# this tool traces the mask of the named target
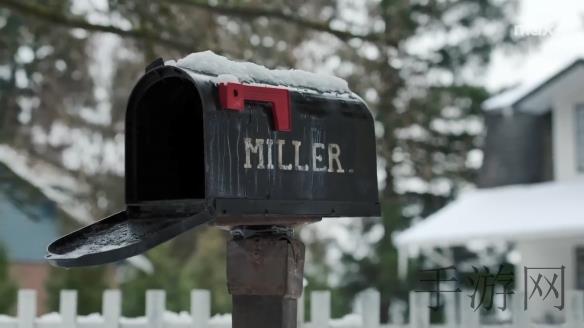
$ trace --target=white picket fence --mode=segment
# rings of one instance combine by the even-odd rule
[[[37,302],[35,290],[20,290],[18,294],[17,317],[0,315],[0,328],[155,328],[177,328],[181,327],[202,328],[231,328],[231,314],[211,316],[210,293],[206,290],[192,290],[191,295],[191,305],[190,312],[173,313],[165,310],[166,296],[163,290],[149,290],[146,294],[146,316],[136,318],[126,318],[121,316],[121,304],[122,296],[119,290],[105,290],[103,297],[102,313],[85,316],[77,316],[77,292],[72,290],[62,290],[60,296],[60,313],[51,313],[37,317]],[[494,328],[526,328],[526,327],[584,328],[584,291],[568,291],[566,298],[566,319],[563,324],[553,325],[537,325],[529,322],[528,313],[523,310],[523,303],[520,297],[512,298],[511,307],[514,318],[512,324],[494,325],[480,325],[479,311],[473,311],[463,302],[458,302],[460,308],[456,308],[455,294],[445,294],[445,324],[430,324],[429,294],[411,292],[409,299],[409,324],[380,324],[380,294],[374,290],[367,290],[359,295],[356,301],[355,312],[338,319],[331,319],[330,308],[331,296],[329,291],[315,291],[310,294],[311,319],[308,323],[298,319],[300,328],[323,328],[327,327],[350,328],[471,328],[485,327]],[[303,307],[299,307],[298,318],[304,318]],[[461,318],[456,319],[458,312]]]

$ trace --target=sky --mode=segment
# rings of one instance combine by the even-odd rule
[[[485,77],[485,83],[489,90],[494,91],[523,82],[530,84],[543,80],[571,63],[578,58],[584,58],[584,0],[521,0],[518,21],[520,30],[524,32],[544,34],[541,45],[527,53],[518,55],[511,55],[500,51],[495,55],[494,60]]]

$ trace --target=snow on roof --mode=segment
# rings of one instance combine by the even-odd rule
[[[532,90],[536,87],[530,84],[522,84],[509,89],[489,98],[482,103],[482,110],[489,111],[510,108],[514,106],[514,104],[525,96]]]
[[[31,162],[28,157],[11,147],[6,145],[0,145],[0,161],[10,168],[14,173],[37,188],[49,199],[57,204],[67,215],[83,224],[92,223],[93,221],[90,211],[77,200],[74,196],[88,191],[88,186],[78,181],[78,180],[59,169],[46,163],[38,162]]]
[[[292,69],[288,70],[284,69],[278,69],[272,70],[260,65],[248,62],[237,62],[216,54],[211,51],[205,51],[191,54],[175,62],[171,61],[167,62],[168,65],[172,65],[206,75],[219,76],[231,76],[236,78],[239,82],[270,84],[271,85],[313,90],[325,93],[329,92],[344,93],[351,93],[346,81],[338,77],[308,72],[307,71]]]
[[[540,80],[531,81],[527,81],[515,87],[505,91],[490,98],[482,103],[482,110],[489,111],[498,110],[516,107],[522,103],[527,102],[531,99],[540,96],[548,98],[554,94],[553,88],[554,86],[558,87],[559,82],[566,79],[570,74],[569,73],[575,72],[574,68],[579,68],[584,63],[584,59],[577,59],[564,67],[564,68]],[[542,106],[547,107],[546,101],[543,99],[534,99],[534,101]],[[551,86],[552,92],[548,93]],[[568,84],[574,84],[571,80]],[[560,83],[560,88],[563,88]]]
[[[95,222],[89,208],[83,205],[75,196],[86,192],[90,189],[86,184],[82,183],[62,170],[58,168],[42,162],[31,162],[28,157],[8,145],[0,145],[0,161],[13,171],[17,175],[40,190],[47,198],[56,203],[68,216],[82,224],[89,224]],[[136,268],[147,273],[153,273],[152,263],[143,255],[138,255],[125,260]]]
[[[584,213],[582,209],[582,195],[584,195],[584,180],[567,182],[553,182],[525,185],[518,185],[476,190],[462,195],[456,200],[419,223],[395,235],[393,239],[395,245],[401,249],[409,249],[414,251],[421,248],[463,246],[473,242],[494,242],[524,240],[543,238],[559,238],[571,236],[584,236]]]

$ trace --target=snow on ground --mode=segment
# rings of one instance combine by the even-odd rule
[[[362,327],[363,323],[363,320],[361,315],[357,314],[349,314],[347,315],[346,315],[341,318],[335,319],[331,319],[329,324],[331,328],[338,327]]]
[[[183,311],[177,313],[169,311],[164,311],[162,319],[166,326],[178,327],[182,326],[191,328],[193,319],[190,313]],[[57,327],[62,321],[61,313],[51,312],[40,316],[35,321],[39,327]],[[93,314],[77,316],[77,322],[84,326],[92,326],[99,327],[104,324],[104,319],[102,315],[98,313]],[[144,316],[131,318],[125,317],[121,317],[118,323],[122,326],[131,327],[144,327],[148,325],[148,318]],[[232,318],[231,314],[216,314],[209,319],[209,325],[216,327],[227,327],[231,325]],[[16,318],[4,315],[0,315],[0,324],[17,324]]]
[[[103,317],[98,313],[94,313],[84,316],[80,316],[77,318],[77,322],[81,325],[85,325],[86,326],[90,324],[94,324],[98,327],[102,326],[103,324]]]
[[[260,65],[248,62],[238,62],[230,60],[223,56],[217,55],[211,51],[205,51],[191,54],[174,62],[167,62],[167,64],[174,64],[178,67],[187,69],[199,73],[216,76],[225,75],[235,76],[240,82],[255,83],[262,83],[279,86],[292,87],[315,90],[321,92],[351,93],[346,81],[340,78],[328,75],[312,73],[306,71],[293,69],[289,70],[280,69],[272,70]]]
[[[165,311],[163,315],[163,322],[165,326],[172,327],[192,327],[193,322],[193,318],[190,313],[184,311],[177,313],[169,311]],[[363,321],[361,315],[352,313],[337,319],[330,319],[330,327],[360,327]],[[42,315],[35,320],[35,324],[39,327],[57,327],[62,323],[62,318],[59,313],[53,312]],[[100,327],[104,324],[104,319],[102,315],[97,313],[93,313],[85,316],[77,316],[77,323],[86,327]],[[232,314],[216,314],[209,319],[208,326],[213,327],[230,327],[232,322]],[[144,327],[148,326],[148,318],[144,316],[131,318],[121,317],[119,321],[120,326],[129,327]],[[18,322],[16,318],[3,315],[0,315],[0,324],[13,324],[15,328]]]
[[[15,318],[5,315],[0,314],[0,325],[14,324],[15,328],[17,323],[17,322],[16,318]]]
[[[37,320],[38,323],[60,323],[62,319],[60,314],[56,312],[50,312],[52,313],[47,313],[40,316]]]

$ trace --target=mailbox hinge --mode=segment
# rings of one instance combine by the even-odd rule
[[[259,86],[249,85],[231,82],[226,83],[220,83],[218,87],[221,106],[225,109],[240,111],[244,110],[245,101],[267,103],[271,104],[275,130],[288,132],[291,131],[291,116],[289,94],[289,90],[284,88],[264,86]]]

